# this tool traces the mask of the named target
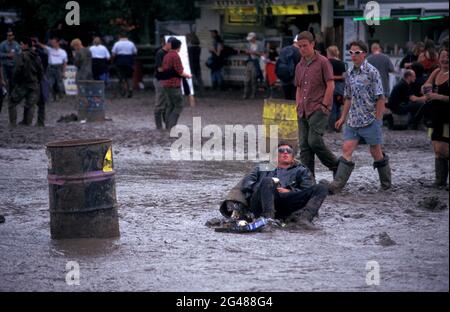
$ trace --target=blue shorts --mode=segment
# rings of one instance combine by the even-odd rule
[[[348,141],[353,140],[362,141],[370,145],[377,145],[382,144],[382,130],[383,120],[376,120],[369,125],[364,127],[356,128],[345,125],[343,133],[344,141]]]

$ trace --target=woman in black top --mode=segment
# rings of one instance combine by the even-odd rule
[[[332,66],[334,78],[335,86],[333,97],[333,105],[331,113],[329,119],[329,128],[336,131],[340,131],[335,128],[335,123],[340,117],[341,111],[341,107],[343,104],[343,99],[345,83],[345,76],[346,66],[344,62],[339,59],[339,50],[337,46],[333,45],[327,48],[327,56]]]
[[[434,185],[438,187],[442,187],[447,185],[447,180],[449,172],[449,115],[450,111],[449,102],[449,58],[447,49],[441,49],[438,56],[439,64],[439,68],[434,71],[433,72],[423,87],[423,91],[427,99],[431,104],[432,135],[431,136],[433,146],[436,157],[435,163],[436,177]]]

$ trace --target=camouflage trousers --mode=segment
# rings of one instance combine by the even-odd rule
[[[22,100],[25,100],[25,108],[28,112],[27,115],[26,120],[28,124],[31,124],[33,118],[35,105],[37,105],[39,101],[40,96],[40,92],[39,85],[34,86],[16,86],[13,90],[9,98],[9,103],[8,107],[9,115],[9,120],[11,125],[16,125],[17,121],[17,111],[16,106],[22,102]]]

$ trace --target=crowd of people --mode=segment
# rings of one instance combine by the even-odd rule
[[[290,99],[294,88],[298,114],[300,163],[294,157],[295,149],[287,143],[281,143],[278,148],[278,163],[274,170],[262,170],[258,167],[240,181],[229,193],[226,199],[220,206],[221,214],[239,220],[247,216],[273,218],[296,222],[302,227],[309,230],[317,229],[312,222],[327,195],[340,193],[347,183],[355,167],[352,155],[360,144],[368,144],[373,160],[373,167],[377,169],[382,190],[389,190],[392,185],[391,169],[389,157],[382,149],[383,139],[382,128],[386,102],[398,100],[389,91],[388,74],[395,70],[388,57],[381,52],[380,44],[376,43],[371,46],[371,55],[366,44],[359,40],[348,44],[353,65],[346,70],[339,62],[337,47],[328,47],[326,58],[315,47],[315,41],[312,33],[305,31],[295,36],[293,45],[283,49],[279,55],[289,55],[290,59],[300,60],[296,63],[294,73],[285,71],[293,76],[284,82],[285,97]],[[412,68],[417,68],[415,61],[409,54],[402,63],[407,68],[404,72],[403,78],[393,91],[402,88],[406,101],[429,103],[431,138],[435,156],[435,187],[448,189],[447,183],[449,172],[449,75],[448,39],[435,54],[423,51],[417,57],[423,56],[429,65],[425,71],[428,77],[419,87],[421,97],[408,92],[410,85],[416,81],[416,73]],[[323,139],[330,115],[336,102],[335,94],[343,97],[343,106],[334,125],[337,130],[343,128],[342,156],[337,157],[329,150]],[[332,181],[322,180],[317,184],[315,180],[315,155],[334,175]],[[294,51],[298,49],[301,58]],[[433,59],[434,65],[430,64]]]
[[[227,213],[241,211],[246,204],[255,213],[271,218],[277,215],[290,215],[305,207],[297,216],[306,227],[313,228],[312,221],[325,197],[324,189],[331,195],[340,192],[346,185],[355,167],[352,155],[359,145],[367,144],[378,172],[381,188],[387,191],[392,184],[389,156],[382,149],[383,140],[382,127],[386,106],[395,114],[408,114],[412,127],[416,129],[423,118],[431,132],[431,139],[435,154],[435,187],[446,187],[449,173],[449,122],[448,39],[443,41],[438,49],[431,40],[415,44],[400,63],[402,78],[390,91],[389,74],[396,70],[389,57],[383,53],[379,43],[373,43],[370,48],[362,41],[354,41],[347,44],[352,63],[349,67],[340,59],[340,51],[336,45],[318,48],[315,35],[307,30],[294,35],[292,44],[279,50],[272,43],[264,47],[253,32],[248,33],[246,50],[237,50],[226,47],[217,30],[211,30],[212,44],[206,65],[210,68],[213,89],[222,89],[224,81],[222,72],[227,56],[238,53],[247,55],[245,70],[243,99],[255,98],[259,84],[266,81],[269,91],[280,80],[285,99],[297,102],[300,161],[294,159],[294,147],[284,143],[279,146],[279,167],[269,174],[257,170],[244,178],[233,191],[238,200],[230,200],[221,211]],[[68,53],[61,48],[58,38],[52,38],[46,46],[36,38],[26,37],[17,42],[12,31],[8,31],[6,40],[0,44],[1,76],[1,104],[7,93],[10,126],[15,127],[17,122],[16,105],[25,100],[24,117],[21,124],[32,125],[35,106],[39,107],[37,125],[45,126],[45,105],[51,89],[55,101],[64,91],[62,80],[68,60]],[[197,88],[203,89],[200,62],[201,48],[197,37],[193,33],[187,38],[192,75],[185,71],[179,54],[182,42],[173,36],[163,43],[155,57],[155,102],[154,117],[157,130],[172,129],[177,123],[184,106],[181,87],[186,91],[185,80],[193,77]],[[79,39],[72,40],[73,62],[77,69],[76,82],[95,79],[108,83],[108,66],[112,59],[123,79],[131,79],[133,71],[133,58],[138,48],[122,33],[110,53],[98,37],[94,38],[92,46],[87,49]],[[343,134],[342,156],[335,155],[325,143],[324,136],[330,128]],[[318,188],[315,179],[315,157],[333,173],[333,181],[321,180]],[[132,96],[132,85],[128,82],[128,97]],[[281,182],[274,182],[273,177],[280,178]],[[260,65],[263,60],[265,65],[264,71]]]
[[[125,33],[121,33],[118,40],[114,45],[111,52],[103,45],[99,37],[94,37],[91,47],[85,47],[80,39],[73,39],[70,44],[71,53],[61,46],[61,40],[57,37],[50,38],[47,44],[41,43],[37,37],[29,36],[23,36],[19,41],[15,41],[15,35],[12,30],[8,30],[6,40],[0,43],[0,113],[2,108],[4,100],[8,99],[9,125],[14,128],[17,124],[17,111],[16,106],[24,99],[25,105],[23,119],[19,124],[27,126],[32,125],[35,107],[38,107],[37,126],[45,126],[45,105],[51,97],[54,102],[64,98],[65,90],[63,80],[70,57],[77,69],[76,78],[76,83],[86,80],[100,80],[108,84],[109,74],[109,66],[111,61],[118,72],[118,76],[126,82],[128,97],[133,97],[131,80],[133,72],[134,57],[137,53],[137,48],[127,37]]]

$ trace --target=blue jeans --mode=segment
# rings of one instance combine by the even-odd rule
[[[215,88],[221,88],[223,84],[223,80],[222,69],[217,70],[211,71],[211,75],[212,87]]]

